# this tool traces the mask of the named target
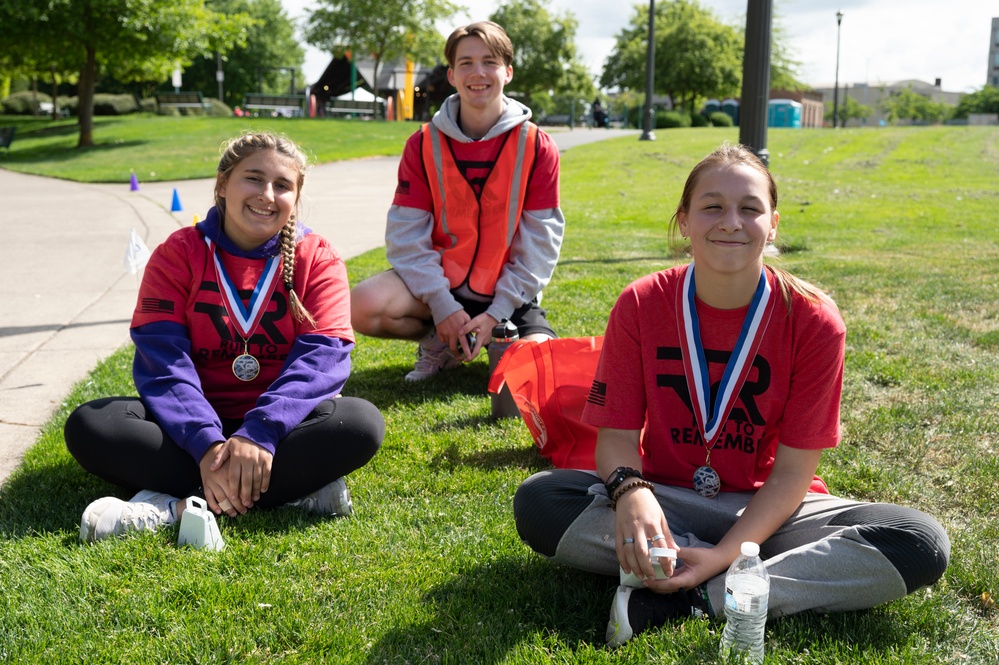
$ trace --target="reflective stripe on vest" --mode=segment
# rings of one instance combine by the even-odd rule
[[[510,247],[522,214],[528,179],[536,154],[537,126],[528,122],[515,128],[508,133],[478,197],[471,185],[459,170],[450,147],[432,122],[423,126],[422,153],[431,191],[434,195],[434,227],[432,231],[433,246],[441,257],[442,267],[452,289],[467,283],[472,292],[488,296],[495,295],[495,286],[503,267],[509,259]]]

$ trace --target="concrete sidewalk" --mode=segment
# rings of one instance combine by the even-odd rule
[[[138,277],[125,271],[124,258],[132,227],[151,250],[176,229],[202,219],[213,203],[213,179],[163,183],[139,183],[139,190],[131,191],[129,184],[91,185],[15,173],[0,169],[0,189],[6,193],[0,224],[6,241],[0,248],[0,262],[6,275],[0,290],[0,484],[15,469],[57,407],[75,385],[102,360],[129,341],[128,331],[138,289]],[[308,175],[302,197],[302,222],[331,241],[346,259],[383,245],[385,215],[395,188],[398,158],[374,158],[314,166]],[[639,135],[635,130],[579,130],[551,132],[560,149],[622,135]],[[183,211],[170,212],[175,189]]]

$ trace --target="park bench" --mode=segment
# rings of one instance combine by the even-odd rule
[[[14,126],[5,126],[0,128],[0,147],[8,151],[8,152],[13,141],[16,127]]]
[[[345,100],[331,99],[326,106],[326,111],[331,114],[338,114],[373,115],[379,112],[381,104],[375,101]]]
[[[156,103],[159,110],[189,108],[205,109],[210,105],[203,100],[201,92],[196,91],[192,92],[161,92],[155,94]]]
[[[245,94],[243,108],[250,111],[269,111],[276,115],[287,117],[299,117],[303,115],[304,95],[270,95],[255,93]]]

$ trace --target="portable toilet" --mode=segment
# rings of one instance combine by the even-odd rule
[[[725,113],[731,117],[734,125],[739,126],[739,100],[732,98],[727,98],[721,102],[721,111]]]
[[[768,116],[768,127],[785,128],[801,128],[802,104],[793,100],[787,99],[773,99],[769,101]]]
[[[709,116],[712,113],[716,112],[720,110],[720,102],[716,99],[709,99],[704,103],[703,113],[705,116]]]

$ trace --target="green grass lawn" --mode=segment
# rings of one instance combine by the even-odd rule
[[[415,123],[350,120],[317,120],[274,118],[200,117],[160,116],[146,114],[138,116],[95,117],[94,147],[81,150],[76,149],[79,130],[75,119],[54,121],[35,117],[0,115],[0,125],[16,126],[15,138],[9,152],[0,152],[0,167],[21,172],[87,182],[128,182],[134,170],[141,182],[151,182],[210,177],[215,174],[222,143],[249,128],[269,130],[284,134],[300,144],[314,162],[320,163],[372,156],[400,155],[406,138],[418,127]]]
[[[369,399],[381,408],[389,425],[383,449],[369,465],[348,478],[357,511],[349,521],[313,518],[291,509],[218,520],[228,548],[218,554],[175,547],[176,528],[83,546],[77,537],[80,512],[96,496],[126,494],[82,471],[65,450],[61,427],[69,411],[83,401],[111,394],[132,394],[129,347],[104,362],[69,395],[17,472],[3,485],[0,514],[0,659],[5,662],[474,664],[529,663],[713,663],[722,626],[693,619],[641,636],[615,652],[602,646],[615,581],[560,567],[533,554],[517,537],[512,517],[512,494],[529,473],[546,468],[521,421],[490,419],[485,358],[437,379],[411,386],[400,380],[413,361],[413,344],[361,338],[346,392]],[[999,613],[983,608],[982,593],[997,594],[999,520],[999,242],[999,130],[933,127],[850,130],[770,130],[771,167],[781,187],[780,264],[832,293],[848,326],[842,445],[825,453],[819,471],[837,495],[910,504],[937,516],[949,531],[953,545],[950,569],[936,586],[865,612],[787,617],[767,624],[768,664],[999,663]],[[670,265],[665,229],[689,168],[722,140],[738,140],[736,128],[659,131],[656,142],[619,139],[572,149],[562,156],[562,201],[568,224],[562,258],[544,301],[561,336],[601,334],[614,298],[630,280]],[[117,149],[96,150],[75,158],[43,145],[0,159],[0,166],[105,174],[98,153],[120,162]],[[211,155],[239,123],[226,120],[196,126]],[[347,262],[354,283],[387,266],[380,250]],[[303,121],[286,132],[326,159],[324,139]],[[176,154],[203,154],[176,137]]]

